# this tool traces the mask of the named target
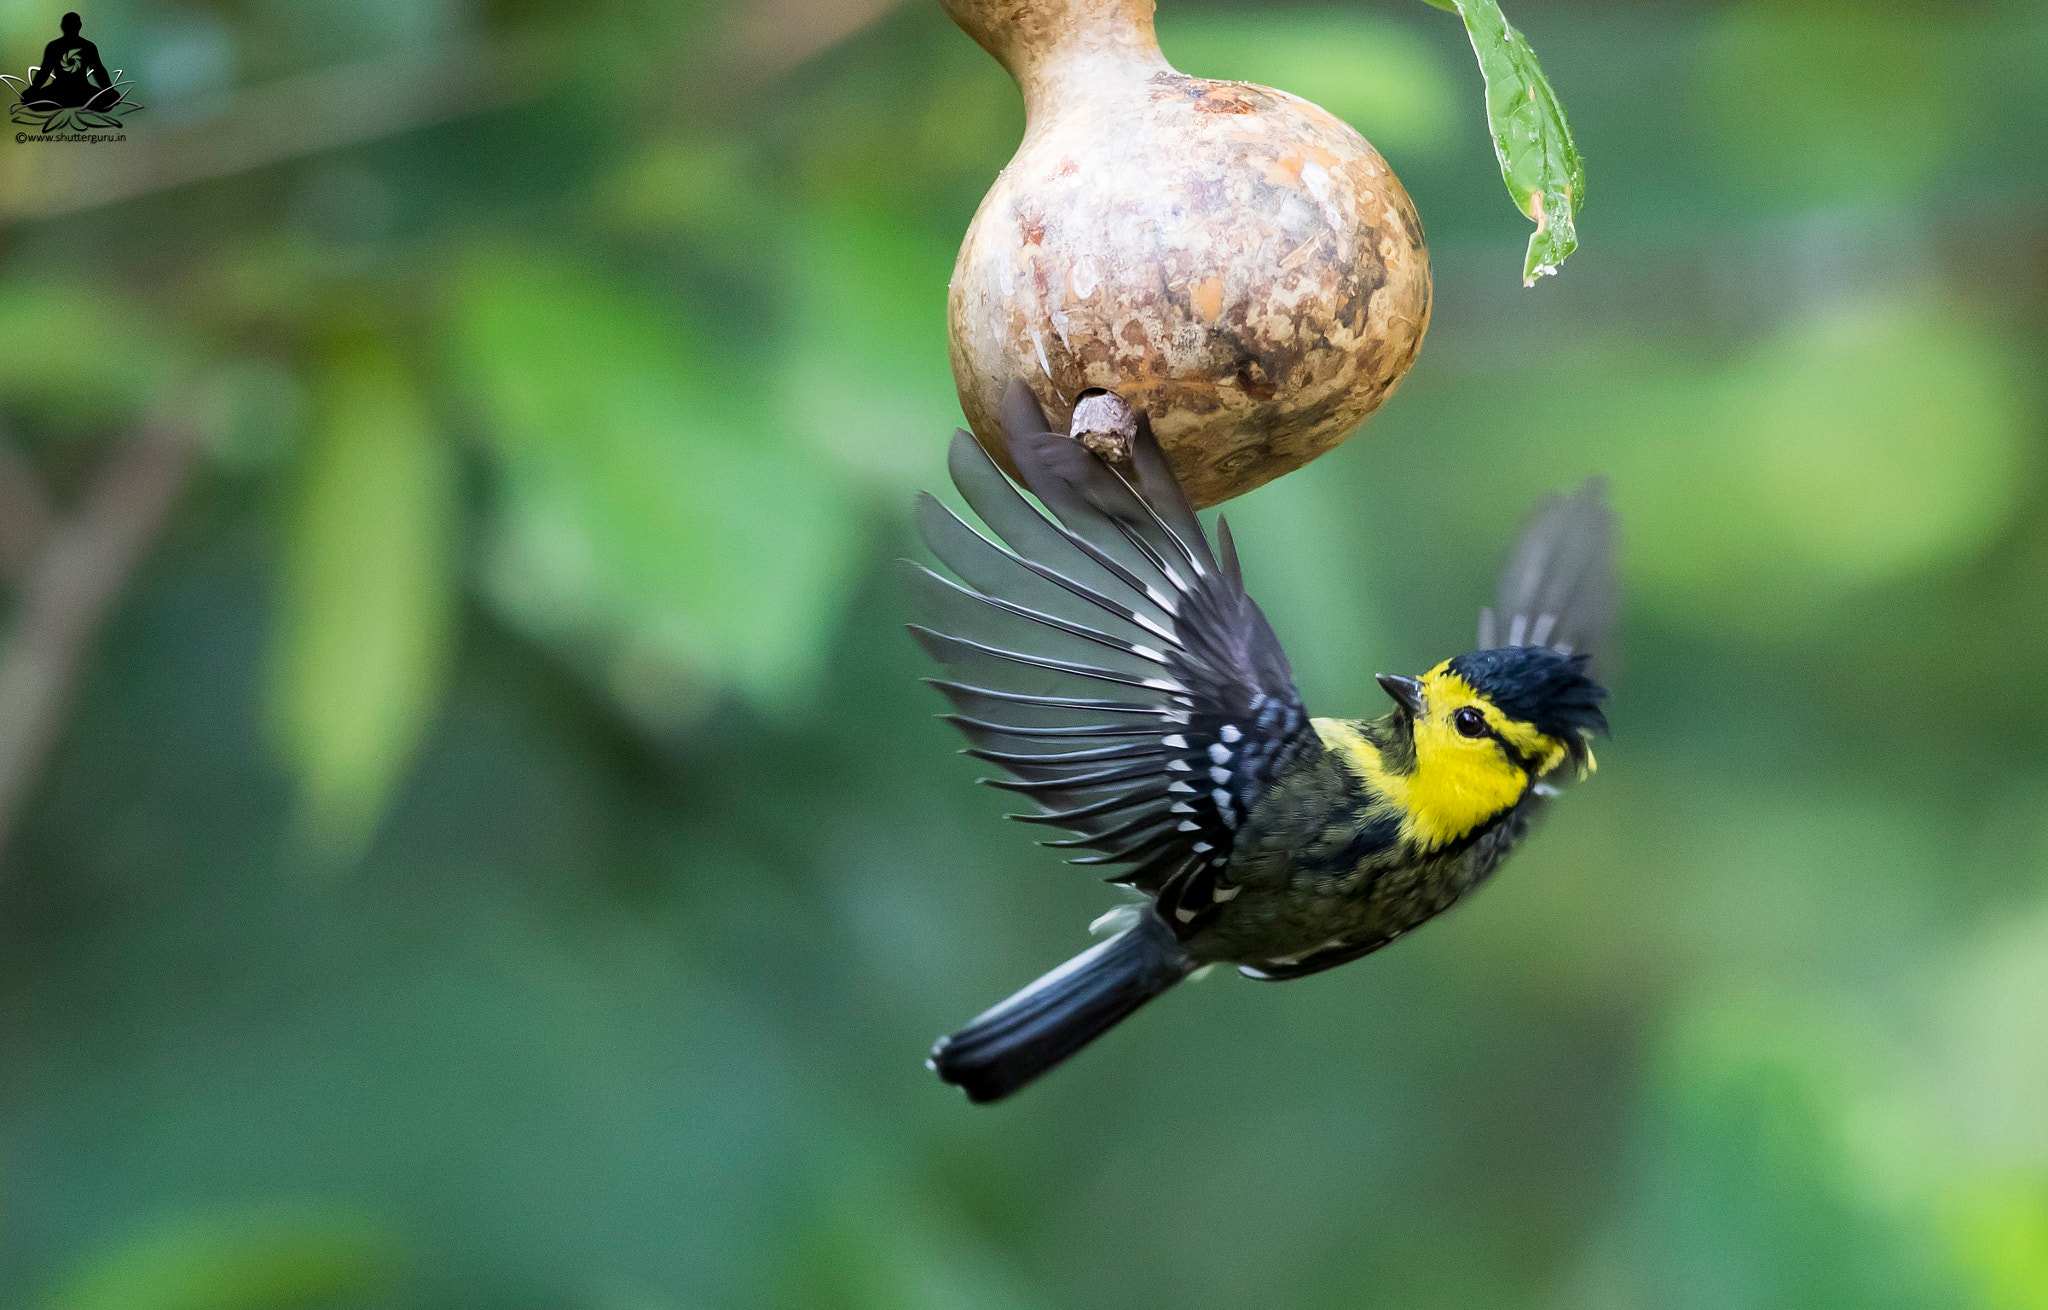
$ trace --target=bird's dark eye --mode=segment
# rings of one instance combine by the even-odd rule
[[[1453,724],[1462,735],[1473,738],[1481,737],[1487,734],[1487,722],[1483,713],[1474,707],[1468,706],[1458,709],[1453,716]]]

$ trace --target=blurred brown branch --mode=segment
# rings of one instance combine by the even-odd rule
[[[55,740],[93,634],[157,536],[195,461],[196,445],[179,429],[152,423],[106,453],[74,510],[49,522],[17,574],[18,588],[11,629],[0,655],[0,851],[4,849],[20,807]],[[7,445],[0,467],[0,496],[17,494],[48,509],[40,482],[18,451]]]
[[[721,62],[745,68],[754,80],[768,80],[826,50],[873,24],[898,6],[904,0],[755,0],[735,7],[721,51]]]
[[[220,112],[186,125],[159,129],[142,120],[128,126],[128,140],[108,150],[34,150],[11,152],[0,190],[0,221],[51,217],[192,183],[236,174],[292,158],[391,135],[530,99],[552,87],[546,51],[529,39],[446,49],[408,50],[365,61],[315,70],[240,92]]]
[[[157,127],[142,119],[127,127],[128,140],[109,150],[21,150],[0,155],[0,223],[48,218],[100,206],[531,101],[553,90],[574,69],[545,34],[524,33],[426,49],[408,49],[364,61],[320,69],[241,91],[218,112],[181,126]],[[880,19],[903,0],[752,0],[736,8],[710,62],[748,83],[769,80]]]

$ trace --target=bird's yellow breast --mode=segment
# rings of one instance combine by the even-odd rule
[[[1495,751],[1432,751],[1419,742],[1415,769],[1405,771],[1389,767],[1372,741],[1354,724],[1340,720],[1319,718],[1311,721],[1326,748],[1339,756],[1388,812],[1400,816],[1402,840],[1425,852],[1438,849],[1464,838],[1520,801],[1530,777]]]

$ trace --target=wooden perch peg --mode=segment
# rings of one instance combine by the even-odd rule
[[[1092,390],[1083,393],[1073,406],[1069,435],[1109,462],[1120,465],[1129,464],[1137,434],[1137,414],[1122,398],[1111,392]]]
[[[1144,413],[1197,505],[1211,505],[1256,487],[1336,446],[1387,397],[1414,360],[1429,322],[1430,274],[1420,222],[1402,184],[1372,146],[1352,128],[1306,100],[1261,86],[1188,77],[1169,67],[1154,37],[1152,0],[941,0],[951,17],[1010,72],[1025,96],[1028,126],[1019,150],[983,200],[960,250],[949,295],[950,358],[963,409],[980,441],[1005,462],[997,416],[1008,381],[1022,377],[1053,420],[1094,444],[1113,441],[1109,415],[1075,408],[1090,391]]]

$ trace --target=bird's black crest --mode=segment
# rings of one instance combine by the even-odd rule
[[[1510,718],[1531,724],[1547,735],[1571,745],[1594,733],[1607,734],[1608,724],[1600,705],[1609,693],[1586,674],[1589,653],[1565,654],[1545,646],[1515,646],[1469,652],[1450,661],[1449,668]]]

